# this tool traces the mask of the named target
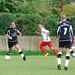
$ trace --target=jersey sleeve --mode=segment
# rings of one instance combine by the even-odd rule
[[[49,31],[45,29],[42,29],[42,32],[44,32],[48,33]]]
[[[72,26],[73,32],[73,36],[75,36],[75,32],[73,24]]]
[[[74,30],[72,25],[70,25],[70,28],[72,36],[74,36],[75,34],[74,35]]]

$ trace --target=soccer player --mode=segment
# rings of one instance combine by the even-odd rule
[[[71,46],[70,52],[72,55],[72,57],[75,57],[75,53],[74,53],[73,49],[75,49],[75,47],[73,47]],[[67,18],[67,20],[70,24],[71,22],[71,24],[73,27],[71,19],[69,18]],[[73,38],[72,40],[72,44],[73,44],[75,40]],[[75,38],[75,33],[74,36]],[[73,29],[73,31],[74,31],[74,30]]]
[[[41,28],[41,33],[36,31],[36,33],[42,35],[43,39],[44,40],[40,43],[40,47],[41,51],[46,55],[43,57],[47,57],[49,55],[48,52],[44,49],[44,45],[45,47],[46,45],[50,47],[50,48],[56,56],[57,58],[58,56],[58,55],[57,51],[53,48],[51,39],[50,39],[49,35],[49,31],[45,29],[43,24],[41,22],[39,25],[40,30]]]
[[[58,59],[57,63],[58,62],[57,64],[58,70],[61,70],[61,65],[62,51],[64,47],[66,50],[65,62],[64,69],[67,70],[68,69],[68,65],[70,60],[70,49],[72,45],[72,39],[74,35],[73,29],[71,24],[70,26],[70,23],[65,20],[67,19],[66,15],[62,15],[62,22],[58,25],[56,33],[57,38],[59,42],[59,46]]]
[[[25,62],[26,58],[19,46],[18,39],[18,35],[21,36],[21,32],[17,29],[15,22],[12,22],[11,25],[11,27],[7,29],[6,34],[6,35],[8,39],[8,44],[9,50],[6,56],[10,56],[12,49],[13,46],[15,46],[15,48],[16,48],[23,59]]]

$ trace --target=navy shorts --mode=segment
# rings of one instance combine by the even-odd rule
[[[8,47],[10,48],[18,44],[19,44],[18,41],[13,42],[9,42],[8,40]]]
[[[59,48],[69,48],[69,50],[72,46],[72,42],[70,41],[63,41],[59,42]]]

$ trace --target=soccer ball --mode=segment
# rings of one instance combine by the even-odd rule
[[[10,56],[8,55],[6,55],[5,58],[5,60],[10,60]]]

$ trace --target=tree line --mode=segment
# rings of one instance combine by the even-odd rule
[[[43,22],[44,23],[46,28],[50,31],[50,35],[53,36],[55,35],[55,30],[58,24],[58,22],[60,19],[60,0],[0,0],[0,35],[4,35],[7,28],[10,26],[12,21],[16,21],[17,25],[17,26],[22,33],[22,35],[29,35],[27,36],[32,35],[36,35],[35,32],[36,30],[39,31],[38,24],[39,22]],[[75,26],[75,21],[74,23],[75,17],[75,6],[70,4],[72,3],[70,2],[74,2],[74,0],[63,0],[63,12],[61,13],[65,14],[72,19],[72,22]]]

